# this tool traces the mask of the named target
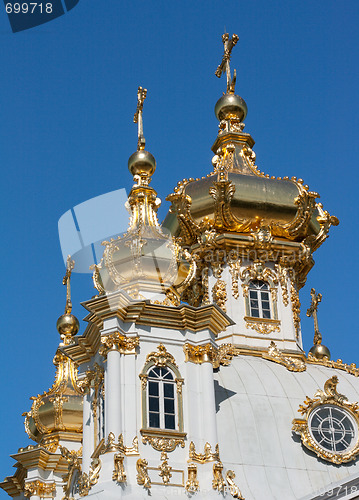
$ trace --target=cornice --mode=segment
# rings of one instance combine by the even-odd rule
[[[42,447],[30,447],[23,449],[19,448],[19,452],[10,456],[26,469],[38,468],[46,471],[49,470],[59,473],[67,473],[67,463],[65,459],[58,453],[53,453],[49,451]]]

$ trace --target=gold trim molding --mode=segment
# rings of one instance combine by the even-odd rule
[[[307,363],[311,364],[315,364],[345,371],[346,372],[357,377],[359,376],[359,369],[355,363],[347,364],[340,359],[336,361],[330,360],[326,357],[319,359],[314,356],[308,352]]]
[[[337,464],[348,462],[355,459],[359,452],[359,437],[358,433],[359,423],[359,405],[357,402],[349,403],[347,397],[337,392],[338,377],[333,376],[324,383],[324,391],[318,389],[313,398],[306,397],[305,401],[299,407],[298,412],[303,415],[303,419],[293,419],[292,423],[293,425],[292,430],[301,436],[301,439],[304,446],[315,453],[319,457],[327,461]],[[320,406],[328,404],[342,408],[352,416],[357,426],[357,440],[354,446],[347,451],[339,453],[331,452],[321,447],[314,439],[311,434],[308,423],[312,411]]]
[[[269,346],[267,354],[263,353],[262,358],[270,360],[280,364],[286,367],[290,371],[297,372],[301,372],[306,371],[306,364],[304,360],[299,358],[287,356],[280,352],[275,343],[272,341]]]

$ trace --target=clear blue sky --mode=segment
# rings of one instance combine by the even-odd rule
[[[136,126],[132,123],[138,84],[148,88],[144,119],[147,148],[156,158],[158,167],[152,182],[163,200],[181,178],[204,175],[211,170],[212,147],[218,128],[212,108],[224,89],[224,81],[216,79],[214,72],[222,57],[221,35],[225,29],[241,37],[232,57],[232,67],[237,67],[237,91],[246,101],[249,109],[245,130],[254,136],[258,167],[271,175],[301,177],[315,191],[319,192],[325,208],[340,219],[340,224],[315,255],[316,264],[301,294],[304,344],[307,350],[312,346],[313,329],[312,320],[305,317],[312,285],[324,295],[319,314],[320,330],[334,357],[359,364],[358,341],[357,245],[358,179],[358,159],[359,1],[296,1],[289,0],[166,1],[80,0],[79,4],[68,14],[38,28],[13,34],[4,10],[0,11],[1,68],[0,99],[1,118],[0,151],[2,175],[1,195],[2,329],[1,369],[2,390],[0,477],[12,474],[10,454],[31,443],[24,431],[22,412],[30,409],[29,397],[47,390],[52,384],[54,373],[52,361],[59,339],[55,324],[64,307],[63,264],[57,233],[57,221],[64,212],[82,201],[118,188],[131,189],[131,178],[127,169],[127,159],[136,148]],[[81,319],[86,314],[79,303],[94,295],[90,275],[73,275],[74,313]],[[169,207],[165,201],[160,211],[161,220]]]

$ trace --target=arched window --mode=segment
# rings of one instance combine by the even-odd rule
[[[148,372],[148,428],[170,429],[175,430],[176,428],[176,420],[178,417],[176,414],[176,386],[173,374],[171,372],[167,367],[154,367]]]
[[[272,317],[271,310],[270,292],[268,284],[266,282],[258,280],[253,280],[249,282],[249,312],[251,317],[258,318],[262,318],[269,319]]]

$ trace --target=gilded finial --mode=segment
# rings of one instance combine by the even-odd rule
[[[74,264],[75,264],[74,260],[72,260],[70,255],[69,254],[67,258],[66,269],[66,273],[63,279],[63,285],[66,285],[67,288],[66,293],[66,297],[65,314],[70,314],[72,310],[71,293],[71,287],[70,282],[72,271],[74,268]]]
[[[137,150],[139,151],[145,149],[145,139],[143,133],[143,115],[142,117],[144,100],[146,100],[147,90],[139,86],[137,93],[137,106],[136,111],[134,115],[134,123],[138,123],[138,141]]]
[[[313,287],[311,290],[311,304],[307,311],[306,315],[309,317],[313,316],[314,324],[314,344],[310,351],[314,356],[318,358],[322,358],[326,355],[330,359],[330,352],[328,348],[322,344],[322,336],[319,330],[318,321],[318,316],[317,314],[318,310],[318,306],[322,299],[322,293],[316,293],[316,291]]]
[[[226,94],[234,94],[235,90],[236,76],[236,69],[233,73],[233,79],[231,75],[230,64],[231,53],[233,48],[237,43],[239,39],[238,35],[233,34],[231,39],[229,39],[229,33],[222,34],[222,39],[224,46],[224,52],[221,64],[217,68],[215,74],[219,79],[225,71],[226,72],[227,80],[227,87]]]

